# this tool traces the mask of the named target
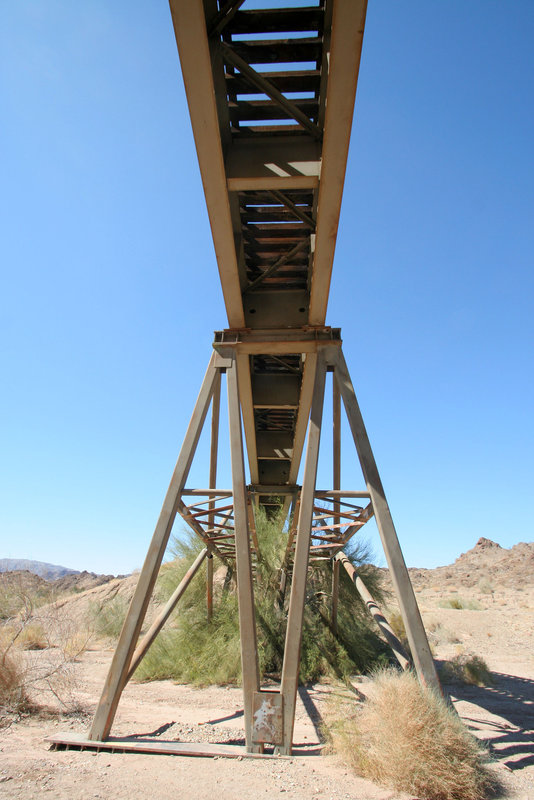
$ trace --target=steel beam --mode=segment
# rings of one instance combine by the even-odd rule
[[[229,324],[233,327],[244,327],[244,320],[240,280],[229,198],[227,189],[223,147],[221,139],[212,64],[202,0],[170,0],[170,6],[180,59],[208,212],[209,216],[221,283]]]
[[[131,661],[173,525],[180,503],[181,492],[185,485],[211,400],[218,374],[214,365],[217,355],[213,352],[164,502],[137,584],[131,603],[126,616],[88,738],[101,741],[106,738],[110,731],[123,688],[126,684]]]
[[[367,0],[336,0],[333,6],[328,82],[321,173],[316,224],[316,239],[311,281],[309,325],[324,325],[327,306],[348,153],[363,37],[367,4]]]
[[[347,367],[341,350],[331,350],[335,369],[334,376],[338,383],[355,445],[370,496],[377,525],[410,645],[415,667],[421,683],[437,691],[441,690],[430,648],[413,589],[395,529],[383,487]]]

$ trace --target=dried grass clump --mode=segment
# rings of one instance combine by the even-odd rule
[[[482,606],[475,600],[466,600],[458,596],[454,596],[439,603],[439,606],[443,608],[450,608],[458,610],[481,610]]]
[[[8,719],[7,714],[17,714],[23,711],[29,706],[29,702],[25,689],[25,669],[24,662],[19,652],[5,652],[0,652],[0,719],[0,729],[3,721],[7,724]]]
[[[43,650],[50,646],[44,629],[42,624],[38,622],[26,624],[21,631],[17,641],[18,646],[26,650]]]
[[[443,682],[448,683],[453,683],[457,682],[479,686],[489,686],[494,683],[492,675],[486,663],[482,657],[467,653],[460,653],[451,660],[443,662],[440,669],[440,676]]]
[[[486,754],[447,704],[432,691],[423,689],[412,674],[384,671],[376,674],[369,697],[362,707],[350,716],[346,716],[333,724],[330,730],[334,747],[359,774],[396,790],[408,792],[424,800],[483,800],[495,784],[484,764]]]

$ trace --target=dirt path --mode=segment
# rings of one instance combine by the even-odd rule
[[[301,690],[297,710],[295,741],[306,755],[288,759],[258,760],[211,759],[81,751],[50,751],[43,736],[86,731],[111,657],[111,651],[93,650],[85,653],[79,666],[78,702],[86,711],[60,717],[54,715],[28,718],[4,731],[1,738],[0,797],[24,800],[47,796],[62,800],[98,798],[175,800],[177,795],[185,799],[212,800],[218,797],[238,800],[282,794],[290,800],[303,797],[315,800],[392,800],[409,796],[382,789],[351,774],[335,756],[321,755],[320,718],[333,687],[318,685]],[[241,691],[235,687],[198,689],[162,681],[148,684],[131,684],[124,693],[113,731],[115,736],[142,735],[162,740],[219,741],[239,741],[243,739]],[[493,740],[498,761],[495,768],[513,800],[534,800],[534,675],[501,675],[495,687],[489,689],[465,688],[457,691],[456,706],[469,727],[479,735]]]
[[[0,798],[31,800],[45,796],[59,800],[123,799],[194,800],[240,800],[282,794],[290,800],[304,798],[315,800],[406,800],[407,796],[378,787],[353,775],[335,756],[321,754],[320,722],[335,686],[317,685],[301,690],[297,707],[295,740],[302,755],[295,758],[263,760],[215,759],[82,751],[51,751],[44,736],[87,732],[112,655],[111,649],[86,650],[77,666],[76,701],[80,711],[65,715],[54,713],[29,717],[0,732]],[[452,687],[454,706],[473,733],[491,743],[496,770],[511,800],[534,800],[534,685],[533,630],[534,592],[531,588],[483,599],[479,594],[480,610],[440,608],[444,592],[431,587],[418,590],[418,598],[437,658],[450,658],[458,652],[473,652],[485,658],[496,679],[494,687]],[[115,736],[145,735],[157,740],[238,742],[244,739],[241,690],[233,687],[192,688],[163,681],[146,684],[129,684],[122,698],[113,730]],[[365,680],[358,687],[365,692]]]

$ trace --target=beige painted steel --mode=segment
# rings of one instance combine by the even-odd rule
[[[366,0],[336,0],[333,7],[327,98],[316,226],[316,237],[311,284],[309,315],[309,325],[323,325],[326,313],[348,153],[363,37],[367,4]]]
[[[289,484],[295,484],[298,476],[311,407],[317,363],[317,352],[306,354],[306,360],[304,364],[302,379],[298,413],[295,428],[295,433],[293,447],[293,453],[288,480]]]
[[[355,585],[368,610],[374,618],[392,650],[402,669],[405,670],[411,669],[412,665],[410,660],[402,644],[391,627],[383,611],[371,594],[363,580],[358,576],[357,571],[344,553],[339,553],[335,556],[334,565],[338,567],[342,564],[350,578]]]
[[[164,607],[154,620],[151,626],[138,645],[133,655],[129,669],[127,680],[130,680],[150,647],[168,619],[206,557],[208,551],[206,547],[200,552],[187,572],[169,599]],[[213,559],[207,559],[209,563]]]
[[[283,699],[279,692],[270,690],[264,690],[254,693],[253,699],[254,717],[253,740],[256,743],[282,744],[283,738]]]
[[[220,278],[229,323],[231,327],[243,327],[245,323],[243,310],[239,272],[226,179],[223,148],[220,136],[219,122],[209,45],[202,0],[170,0],[170,6],[182,70],[204,190],[214,243]]]
[[[88,738],[95,740],[102,740],[109,734],[122,691],[126,683],[130,664],[169,538],[179,505],[181,492],[185,485],[192,461],[210,404],[217,376],[217,372],[214,366],[215,357],[213,353],[207,370],[164,502],[130,606],[128,610]]]
[[[272,82],[265,75],[261,75],[227,45],[222,42],[221,47],[226,60],[235,67],[255,85],[259,91],[265,94],[287,113],[288,117],[296,120],[307,130],[310,135],[316,139],[322,139],[322,131],[295,103],[290,100],[274,86]]]
[[[259,483],[257,446],[251,378],[250,361],[249,355],[237,352],[236,357],[239,381],[239,390],[243,419],[243,423],[250,474],[252,483]]]
[[[333,420],[333,485],[334,491],[340,491],[341,471],[341,402],[339,388],[334,378],[332,384]],[[332,584],[331,622],[334,633],[337,633],[337,625],[339,598],[339,577],[340,567],[338,562],[333,561]],[[334,518],[334,523],[339,523],[340,517],[334,515],[339,514],[340,508],[340,503],[338,499],[335,499],[333,504]]]
[[[339,588],[340,566],[339,562],[334,560],[332,564],[332,592],[331,615],[331,624],[333,632],[337,634],[338,626],[338,617],[339,595]]]
[[[221,377],[219,371],[214,388],[212,400],[212,409],[211,432],[210,454],[209,489],[215,489],[217,476],[218,449],[219,433],[220,411]],[[206,594],[207,616],[208,621],[212,621],[213,613],[213,555],[210,553],[207,560],[206,569]],[[210,514],[208,518],[208,525],[210,530],[214,528],[215,514]],[[215,501],[210,501],[209,506],[210,510],[215,508]]]
[[[306,595],[306,588],[315,490],[324,398],[326,366],[323,356],[319,355],[317,361],[310,417],[304,474],[300,502],[300,508],[297,528],[293,569],[281,683],[281,691],[284,701],[284,740],[279,752],[287,755],[291,753],[300,659],[304,607]]]
[[[265,142],[234,142],[229,146],[226,158],[227,187],[229,191],[300,190],[313,190],[318,187],[321,168],[321,146],[316,142],[300,136],[297,143],[294,139],[281,140],[275,139]]]
[[[266,191],[274,189],[279,190],[313,190],[319,187],[319,179],[317,176],[297,175],[287,177],[267,174],[264,178],[249,177],[229,178],[227,184],[229,191]],[[264,171],[269,172],[267,166]]]
[[[382,484],[350,377],[342,352],[331,350],[331,355],[335,369],[334,375],[338,383],[363,473],[371,499],[373,509],[389,569],[410,645],[415,667],[421,683],[437,691],[441,690],[434,663],[411,582],[397,536]]]
[[[252,567],[243,453],[242,433],[237,370],[237,364],[234,360],[234,366],[227,371],[228,403],[234,510],[237,585],[240,631],[246,746],[248,751],[253,751],[258,747],[252,741],[253,722],[253,694],[259,690],[259,672],[254,603]]]

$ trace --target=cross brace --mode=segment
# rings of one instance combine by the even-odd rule
[[[239,376],[239,347],[247,347],[247,333],[215,337],[214,349],[147,555],[120,637],[89,734],[90,741],[104,741],[109,735],[122,690],[207,555],[209,564],[214,555],[236,572],[239,613],[246,744],[247,752],[263,753],[265,743],[273,746],[275,753],[291,755],[308,571],[316,559],[331,559],[333,569],[332,628],[337,624],[339,565],[344,564],[403,667],[409,667],[411,663],[358,575],[351,573],[342,552],[346,543],[373,514],[376,520],[411,649],[414,665],[422,684],[439,691],[439,684],[423,624],[353,387],[338,339],[302,330],[296,341],[314,343],[312,390],[302,488],[292,484],[273,486],[247,486],[245,476]],[[294,498],[295,518],[290,526],[284,568],[284,587],[290,577],[290,594],[281,684],[277,691],[265,691],[260,688],[254,595],[255,563],[259,555],[252,508],[258,497],[270,497],[277,491],[281,497]],[[189,523],[206,545],[167,604],[139,643],[138,638],[177,512]],[[333,373],[334,401],[334,465],[332,490],[316,490],[316,477],[323,418],[326,371]],[[232,491],[215,489],[219,414],[220,378],[226,372],[232,476]],[[365,490],[340,490],[340,403],[342,399],[365,482]],[[186,481],[210,404],[213,414],[209,489],[186,489]],[[280,352],[295,353],[295,337],[289,336]],[[208,584],[208,615],[213,602],[213,591]],[[263,342],[264,352],[269,352],[269,343]]]

